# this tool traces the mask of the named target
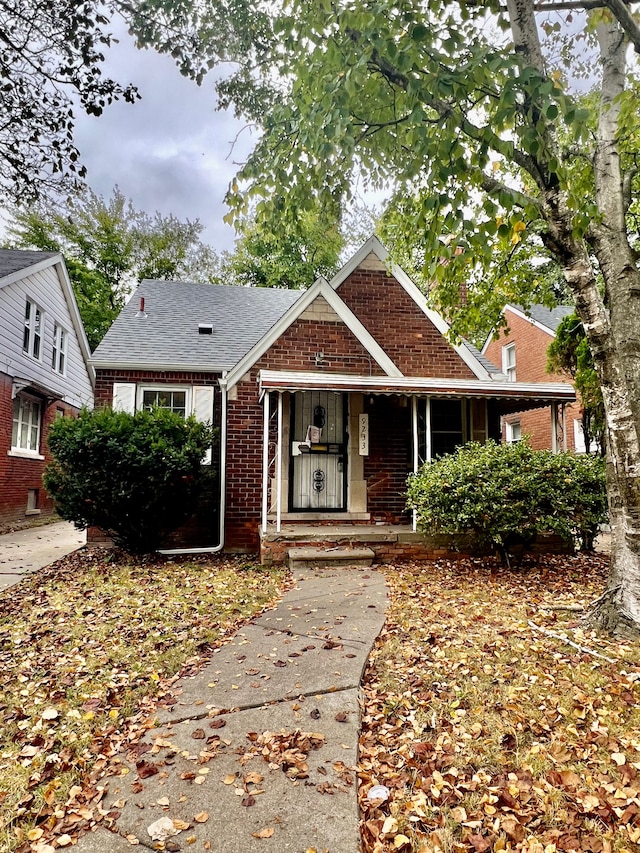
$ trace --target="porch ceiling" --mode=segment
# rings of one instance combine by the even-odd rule
[[[570,403],[577,399],[572,385],[561,383],[528,383],[485,380],[445,379],[422,377],[363,376],[322,372],[295,372],[262,370],[259,375],[260,395],[267,391],[275,390],[280,391],[325,390],[359,392],[371,394],[418,396],[469,397],[491,398],[506,401],[528,401],[531,408],[552,403]]]

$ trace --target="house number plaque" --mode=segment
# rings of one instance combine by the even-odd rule
[[[359,455],[364,456],[369,456],[369,418],[368,414],[359,414],[359,428],[358,441]]]

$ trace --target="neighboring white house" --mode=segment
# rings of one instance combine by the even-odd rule
[[[57,253],[0,249],[0,525],[22,520],[29,516],[51,513],[52,505],[42,488],[42,472],[48,458],[47,439],[49,426],[54,418],[67,414],[76,414],[82,406],[93,406],[94,372],[89,362],[90,352],[63,257]]]

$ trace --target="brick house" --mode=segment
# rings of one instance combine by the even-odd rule
[[[562,319],[574,312],[573,306],[563,305],[550,309],[540,305],[533,305],[526,311],[515,305],[505,305],[504,312],[507,328],[499,339],[489,338],[482,350],[484,355],[493,363],[498,366],[510,381],[537,382],[566,382],[566,376],[547,373],[547,350]],[[522,436],[529,436],[533,449],[564,449],[580,453],[585,451],[580,404],[578,400],[574,403],[563,403],[533,410],[511,413],[503,416],[501,424],[502,439],[506,441],[517,441]]]
[[[220,431],[212,462],[220,474],[219,528],[200,541],[230,551],[261,552],[263,559],[283,560],[290,543],[367,542],[378,556],[431,553],[404,506],[405,478],[423,463],[470,439],[499,438],[501,417],[507,413],[575,400],[571,385],[546,382],[508,382],[500,371],[469,344],[452,345],[446,338],[447,326],[401,269],[387,264],[387,253],[376,238],[371,238],[330,282],[320,278],[306,292],[144,281],[94,354],[97,403],[130,410],[158,403],[215,422]]]
[[[0,527],[37,516],[51,514],[54,506],[42,488],[42,473],[48,458],[47,437],[51,421],[61,415],[76,414],[82,406],[92,406],[94,373],[89,363],[90,352],[63,258],[57,253],[0,249]]]

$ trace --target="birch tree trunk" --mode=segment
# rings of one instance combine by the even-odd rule
[[[629,200],[626,196],[617,139],[620,112],[619,97],[625,86],[627,38],[617,19],[599,23],[598,32],[602,70],[602,85],[596,150],[593,164],[596,196],[601,219],[592,223],[584,239],[575,236],[572,221],[573,217],[563,190],[546,176],[543,162],[536,180],[543,201],[548,230],[543,239],[561,262],[589,343],[602,388],[607,425],[607,479],[612,538],[611,569],[607,591],[587,617],[589,624],[620,634],[638,634],[640,630],[640,276],[637,266],[637,257],[629,242],[625,219]],[[528,0],[507,0],[515,47],[525,63],[545,73],[532,1]],[[604,300],[600,294],[591,255],[595,257],[605,283]],[[560,156],[551,125],[547,134],[547,151]]]

